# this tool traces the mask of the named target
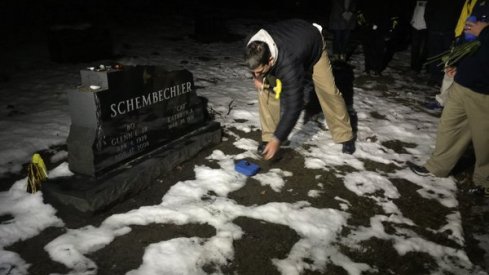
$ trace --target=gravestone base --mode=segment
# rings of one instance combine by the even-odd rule
[[[158,178],[163,174],[169,172],[179,164],[189,159],[206,147],[220,143],[221,139],[221,128],[218,122],[211,121],[199,128],[169,143],[164,145],[98,177],[94,177],[78,174],[68,177],[57,178],[49,180],[43,184],[42,189],[45,201],[55,206],[72,208],[86,214],[92,214],[108,208],[114,204],[149,187]]]

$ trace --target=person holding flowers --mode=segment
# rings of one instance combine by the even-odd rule
[[[488,23],[485,19],[489,11],[489,1],[479,0],[472,14],[476,19],[465,23],[464,34],[474,36],[475,40],[461,45],[455,48],[449,53],[441,57],[442,61],[448,64],[449,72],[454,75],[454,83],[450,86],[447,100],[439,122],[435,148],[429,160],[422,167],[411,163],[410,168],[415,173],[422,176],[429,176],[444,177],[448,176],[455,165],[472,141],[476,160],[472,179],[475,186],[470,191],[489,197],[489,32]],[[468,43],[473,43],[469,48]]]

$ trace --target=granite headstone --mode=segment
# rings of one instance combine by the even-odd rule
[[[169,71],[159,66],[102,66],[81,69],[81,85],[78,90],[69,91],[69,100],[71,120],[70,132],[67,140],[69,169],[75,173],[74,177],[50,180],[45,186],[47,197],[72,206],[83,212],[93,212],[103,208],[131,193],[143,189],[163,173],[170,171],[173,167],[190,158],[206,146],[219,143],[221,138],[221,129],[219,124],[211,119],[207,111],[207,100],[196,93],[192,73],[186,70]]]

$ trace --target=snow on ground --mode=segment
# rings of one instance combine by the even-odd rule
[[[234,171],[234,161],[245,157],[258,158],[254,151],[258,141],[245,138],[238,139],[234,146],[251,152],[228,156],[217,149],[207,158],[218,163],[219,168],[195,165],[195,179],[176,183],[164,196],[160,204],[143,207],[109,217],[99,225],[71,229],[44,246],[52,260],[63,264],[71,270],[70,274],[96,274],[97,264],[85,255],[104,247],[118,237],[131,232],[131,225],[166,224],[209,224],[215,228],[216,234],[210,238],[184,237],[150,244],[145,251],[141,266],[128,274],[205,274],[203,266],[210,263],[224,265],[234,257],[233,241],[240,239],[244,233],[233,221],[236,217],[247,217],[287,226],[301,237],[284,259],[270,259],[281,274],[300,274],[306,271],[322,271],[330,264],[340,266],[350,274],[379,271],[376,267],[355,260],[342,253],[340,244],[362,252],[362,242],[374,238],[391,241],[393,247],[400,256],[414,251],[428,254],[435,263],[431,274],[488,274],[471,262],[463,248],[465,243],[456,196],[457,188],[453,178],[424,178],[411,173],[404,163],[411,161],[421,163],[428,158],[433,147],[438,118],[392,99],[418,100],[427,88],[422,84],[407,83],[405,76],[388,69],[385,74],[393,80],[383,84],[391,97],[382,96],[376,79],[367,79],[361,87],[355,87],[355,105],[359,119],[357,150],[353,155],[341,154],[341,145],[334,144],[328,131],[314,123],[298,124],[290,138],[290,147],[305,158],[305,169],[322,169],[335,172],[347,189],[357,196],[372,199],[384,211],[370,218],[370,225],[353,227],[348,222],[353,202],[336,195],[342,209],[312,207],[308,200],[290,203],[272,202],[263,205],[243,206],[226,196],[246,185],[246,177]],[[216,117],[230,135],[239,136],[239,132],[250,132],[259,128],[257,101],[249,73],[241,61],[244,41],[207,43],[195,43],[191,36],[193,29],[176,19],[171,24],[142,28],[114,29],[117,45],[128,44],[132,47],[116,49],[123,55],[117,62],[130,65],[163,65],[172,68],[185,68],[192,72],[199,94],[208,98]],[[22,73],[12,74],[10,82],[0,83],[2,102],[0,128],[0,175],[17,174],[35,152],[66,143],[70,121],[68,111],[67,92],[79,86],[79,69],[92,64],[55,64],[49,61],[44,43],[40,42],[19,48],[13,53],[26,59],[19,65]],[[42,201],[42,192],[31,194],[25,192],[26,178],[17,181],[8,191],[0,192],[0,216],[12,216],[0,224],[0,274],[27,274],[29,264],[17,254],[4,248],[18,241],[32,238],[50,226],[64,227],[63,221],[56,216],[56,210]],[[418,225],[403,214],[395,201],[403,195],[393,183],[393,179],[402,179],[419,186],[418,192],[425,200],[434,200],[448,209],[444,224],[425,230],[448,235],[461,249],[434,242],[410,229]],[[290,171],[274,169],[253,177],[263,185],[268,185],[275,192],[285,192]],[[246,36],[258,23],[235,19],[228,25],[234,32]],[[366,161],[394,165],[394,172],[369,171],[365,168]],[[411,144],[406,153],[397,153],[382,144],[394,140]],[[321,196],[326,179],[317,178],[316,188],[309,191],[309,198]],[[70,174],[66,162],[49,172],[51,178]],[[356,75],[361,74],[363,56],[355,54]],[[54,161],[66,159],[67,152],[61,151],[53,156]],[[488,236],[479,236],[488,251]],[[354,172],[344,172],[339,166],[351,166]],[[339,234],[347,226],[351,230],[346,236]],[[201,200],[208,193],[216,194],[211,199]],[[387,231],[383,222],[388,222],[393,226]],[[382,119],[371,115],[382,111]],[[405,87],[411,87],[408,94]]]

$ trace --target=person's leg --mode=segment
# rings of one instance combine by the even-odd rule
[[[339,49],[339,53],[338,51],[340,58],[338,59],[345,61],[346,57],[347,47],[349,35],[349,30],[347,29],[343,29],[341,30],[340,30]]]
[[[420,65],[420,69],[422,70],[426,69],[424,64],[427,60],[428,55],[427,46],[428,33],[427,29],[424,29],[420,31],[420,47],[419,60],[421,64]]]
[[[381,60],[380,68],[380,72],[384,71],[388,66],[388,65],[391,61],[396,51],[396,41],[392,40],[393,39],[385,41],[385,37],[386,33],[382,38],[378,40],[379,45],[378,48],[379,50],[382,49],[381,56],[380,60]]]
[[[341,50],[342,30],[332,30],[333,34],[333,46],[332,48],[333,60],[339,58],[341,51]]]
[[[343,30],[343,35],[341,41],[341,52],[340,59],[344,61],[347,61],[349,57],[348,54],[350,46],[350,40],[351,30],[347,29]]]
[[[267,91],[268,90],[258,91],[260,121],[262,130],[262,141],[267,142],[271,140],[276,129],[280,118],[280,100],[275,99],[274,94]]]
[[[438,128],[435,150],[425,166],[433,175],[440,177],[445,177],[449,175],[455,165],[467,148],[472,138],[467,116],[465,104],[466,89],[455,82],[450,88],[448,98],[442,114]]]
[[[419,30],[412,28],[411,49],[411,69],[418,73],[422,71],[427,55],[427,30],[425,29]]]
[[[369,74],[372,69],[372,56],[371,45],[368,43],[370,42],[363,42],[362,45],[364,57],[364,72],[368,74]]]
[[[303,124],[305,124],[309,122],[313,117],[322,111],[320,105],[318,98],[315,92],[314,86],[312,78],[312,74],[310,77],[305,77],[304,82],[304,109]]]
[[[442,53],[450,48],[452,42],[451,33],[428,31],[427,44],[427,57],[430,58],[438,55]],[[435,84],[441,84],[444,75],[443,70],[443,64],[439,66],[439,62],[433,62],[428,65],[428,71],[430,75],[430,83]]]
[[[343,29],[342,46],[342,53],[345,54],[348,52],[349,42],[351,34],[351,30],[349,29],[345,29],[344,31]]]
[[[387,48],[387,44],[385,40],[384,34],[379,31],[375,31],[371,37],[373,45],[372,52],[372,69],[375,74],[380,74],[385,68],[390,61],[390,57]]]
[[[374,44],[370,36],[374,33],[373,32],[365,30],[361,30],[362,34],[361,43],[364,56],[364,70],[368,75],[373,68],[373,61],[374,57],[373,44]]]
[[[467,105],[466,106],[470,128],[476,159],[474,170],[473,179],[474,183],[489,189],[489,113],[489,95],[485,95],[466,90]]]
[[[349,117],[344,100],[340,92],[337,88],[335,84],[330,62],[326,50],[324,50],[320,59],[314,66],[313,71],[313,79],[315,90],[325,117],[326,122],[331,132],[333,140],[337,143],[341,143],[352,140],[353,136]]]
[[[411,62],[410,65],[411,69],[417,72],[421,72],[421,62],[420,58],[421,46],[421,31],[414,28],[412,28],[411,43],[411,54],[410,58]]]

